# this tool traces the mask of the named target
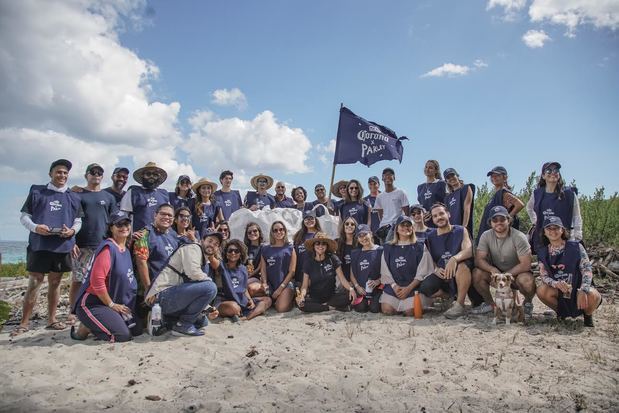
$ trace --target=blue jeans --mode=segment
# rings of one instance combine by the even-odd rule
[[[188,326],[194,323],[197,319],[202,311],[214,298],[217,292],[217,288],[214,282],[206,280],[207,281],[180,284],[169,288],[159,293],[159,302],[164,316],[170,316],[178,319],[183,326]]]

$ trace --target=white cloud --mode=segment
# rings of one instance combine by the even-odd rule
[[[451,77],[462,76],[467,75],[470,71],[470,67],[466,66],[449,63],[446,63],[436,68],[435,68],[424,74],[420,77]]]
[[[489,0],[486,7],[486,10],[490,10],[494,8],[502,8],[504,11],[504,19],[508,21],[513,21],[517,16],[520,11],[526,6],[527,0]]]
[[[533,0],[529,10],[529,15],[532,22],[541,22],[548,21],[554,24],[566,26],[567,30],[566,36],[570,37],[574,37],[577,26],[587,24],[591,24],[597,28],[609,28],[612,30],[619,28],[619,1],[615,0]]]
[[[543,30],[528,30],[522,37],[523,42],[530,48],[542,48],[545,42],[552,40]]]
[[[253,171],[262,171],[277,170],[287,173],[302,173],[310,170],[306,163],[308,159],[308,153],[312,145],[302,130],[298,128],[292,128],[278,121],[272,112],[264,111],[251,120],[244,120],[236,117],[223,119],[219,119],[210,112],[199,112],[193,115],[189,121],[193,128],[188,141],[184,147],[194,165],[202,165],[207,168],[210,175],[218,174],[222,169],[239,169],[246,168]]]
[[[148,160],[154,160],[167,166],[171,177],[180,171],[193,173],[191,168],[176,161],[174,148],[183,140],[177,126],[180,103],[164,103],[151,99],[153,82],[160,75],[156,64],[143,59],[119,43],[117,32],[127,21],[139,22],[141,10],[146,5],[144,0],[89,0],[49,1],[22,0],[13,2],[0,2],[0,79],[3,89],[0,99],[0,164],[4,171],[13,171],[13,175],[2,175],[3,180],[14,176],[46,178],[48,161],[62,157],[71,158],[80,174],[87,162],[96,161],[111,169],[119,160],[119,155],[132,157],[137,168]]]
[[[480,59],[476,59],[473,64],[476,68],[480,69],[488,67],[488,64],[482,60]]]
[[[316,145],[316,150],[318,159],[324,164],[332,163],[333,157],[332,155],[335,153],[336,145],[336,139],[332,139],[326,144],[320,144],[320,143]]]
[[[215,90],[212,94],[213,98],[211,102],[214,104],[221,106],[234,106],[240,110],[247,108],[247,101],[246,97],[241,90],[237,88],[229,89],[221,89]]]

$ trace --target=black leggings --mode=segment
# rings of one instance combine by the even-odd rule
[[[352,306],[353,310],[357,312],[361,312],[365,313],[366,312],[379,313],[381,308],[379,300],[382,294],[382,290],[376,288],[368,298],[368,296],[364,297],[362,301],[356,305]]]
[[[330,307],[335,307],[339,311],[348,311],[350,303],[349,295],[349,291],[336,291],[330,299],[326,303],[315,300],[308,296],[305,297],[305,302],[303,307],[300,307],[300,310],[306,312],[320,312],[329,311]]]

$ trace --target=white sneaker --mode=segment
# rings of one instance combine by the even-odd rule
[[[478,306],[471,309],[471,313],[476,315],[480,315],[490,313],[493,311],[493,306],[485,302],[484,302]]]

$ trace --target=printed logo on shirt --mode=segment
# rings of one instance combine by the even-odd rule
[[[206,214],[202,214],[201,216],[200,214],[200,223],[205,222],[209,220],[209,218]]]
[[[397,268],[399,268],[406,265],[407,263],[407,261],[405,257],[401,256],[395,259],[396,267]]]
[[[360,270],[363,271],[369,268],[370,263],[369,263],[368,259],[363,259],[360,263]]]
[[[101,200],[99,201],[100,205],[105,206],[106,204],[105,200]]]
[[[303,253],[307,250],[306,249],[304,244],[300,244],[298,247],[298,248],[299,253]]]
[[[424,199],[427,200],[431,198],[432,197],[432,193],[428,188],[424,194]]]
[[[573,278],[573,274],[564,272],[565,268],[565,264],[559,264],[557,265],[551,265],[552,268],[557,271],[554,275],[553,278],[556,280],[563,281],[569,284],[571,284]]]
[[[555,215],[553,210],[549,208],[545,210],[542,213],[545,219],[547,217],[553,216]]]
[[[326,265],[325,263],[323,268],[325,272],[330,272],[333,268],[332,264],[328,263]]]
[[[240,285],[240,282],[238,278],[239,277],[233,276],[231,278],[232,287],[235,289]]]
[[[149,207],[156,206],[158,203],[155,197],[152,196],[147,199],[147,206]]]
[[[63,206],[59,200],[54,200],[49,203],[50,207],[50,211],[52,212],[61,210]]]
[[[266,205],[264,201],[261,199],[257,199],[256,201],[256,205],[257,205],[259,209],[261,209]]]
[[[348,213],[349,216],[352,216],[356,215],[359,211],[356,207],[352,207],[352,209],[351,207]]]
[[[449,206],[452,207],[456,204],[456,200],[455,197],[452,197],[449,202]]]
[[[344,261],[346,264],[350,264],[351,262],[351,256],[352,255],[348,254],[344,256]]]
[[[232,205],[232,204],[231,200],[227,199],[224,201],[224,205],[227,207],[231,207]]]
[[[168,244],[168,245],[164,246],[166,247],[164,248],[167,253],[168,257],[169,256],[173,253],[174,249],[174,247],[173,246]]]
[[[445,251],[441,256],[441,261],[446,265],[448,260],[452,257],[452,255],[450,251]]]
[[[129,268],[126,275],[129,281],[132,282],[134,279],[134,273],[132,269],[130,268]]]
[[[266,261],[269,266],[274,266],[276,263],[276,258],[273,256],[272,256],[268,258],[267,259]]]

